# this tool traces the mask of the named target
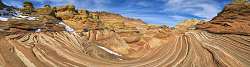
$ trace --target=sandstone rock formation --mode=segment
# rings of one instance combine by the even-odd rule
[[[3,12],[9,12],[10,15],[7,16],[5,21],[0,20],[0,32],[5,35],[21,33],[38,32],[58,31],[63,31],[65,30],[65,26],[59,24],[60,20],[59,20],[55,17],[53,9],[52,9],[48,7],[43,8],[39,9],[34,9],[33,4],[30,2],[24,2],[23,6],[25,7],[21,8],[20,9],[20,13],[14,12],[16,13],[11,13],[10,11],[6,11],[6,10]],[[13,11],[17,11],[19,10],[14,10],[13,8]],[[0,16],[2,17],[0,18],[5,18],[5,15],[4,17]],[[9,7],[4,7],[7,8]]]
[[[98,20],[100,19],[95,17],[100,17],[95,14],[88,12],[90,11],[85,10],[81,10],[77,11],[73,5],[66,5],[68,6],[61,7],[56,9],[56,17],[63,19],[61,20],[63,21],[68,25],[73,28],[76,32],[83,32],[84,29],[96,29],[100,27],[98,26],[102,23],[99,21]]]
[[[105,27],[113,29],[111,28],[118,28],[133,27],[137,27],[145,24],[145,22],[143,22],[143,21],[139,19],[135,19],[124,17],[118,14],[111,13],[105,12],[95,12],[99,17],[100,15],[100,21],[103,22],[104,26],[105,24]]]
[[[85,29],[89,29],[87,30],[94,29],[102,29],[106,28],[111,29],[125,29],[133,27],[143,26],[145,23],[141,20],[133,19],[124,17],[118,14],[116,14],[105,12],[91,12],[87,10],[81,9],[83,10],[76,10],[73,5],[70,5],[62,7],[56,9],[56,17],[61,18],[65,23],[71,27],[77,32],[81,32]]]
[[[68,6],[56,7],[56,16],[59,17],[64,20],[67,20],[74,17],[74,15],[78,14],[77,13],[74,5],[66,5]]]
[[[52,67],[59,66],[63,66],[67,67],[72,66],[102,67],[128,67],[132,66],[137,67],[150,67],[154,66],[158,67],[173,66],[179,66],[184,67],[197,66],[201,67],[205,66],[212,67],[230,66],[235,67],[245,67],[249,66],[249,59],[250,61],[249,52],[250,47],[246,44],[249,44],[249,36],[233,35],[230,34],[226,35],[222,35],[214,34],[203,32],[188,32],[182,35],[177,35],[171,34],[165,37],[161,35],[167,35],[164,33],[154,34],[158,32],[149,32],[143,35],[135,33],[129,33],[127,32],[118,34],[113,32],[107,31],[98,31],[96,36],[97,43],[93,42],[88,42],[87,36],[82,36],[78,34],[63,32],[32,33],[12,35],[0,39],[1,44],[0,57],[1,65],[9,67],[36,66],[40,67],[47,66]],[[113,54],[104,50],[104,49],[99,47],[108,48],[114,52],[118,53],[118,55]],[[95,33],[91,33],[88,35],[92,35]]]
[[[23,13],[21,14],[24,15],[28,16],[34,11],[34,7],[32,3],[27,1],[26,0],[23,4],[23,8],[19,10]]]
[[[202,21],[200,20],[195,19],[191,19],[189,20],[185,20],[175,26],[175,29],[179,32],[186,32],[190,30],[194,30],[195,29],[195,25],[200,24],[198,23],[202,23]]]
[[[51,5],[45,5],[44,8],[37,9],[35,14],[44,15],[48,15],[55,16],[55,10],[51,7],[49,6]]]
[[[51,19],[46,19],[44,20],[33,20],[35,21],[27,20],[12,20],[5,22],[1,22],[0,25],[1,30],[0,32],[13,33],[19,33],[36,32],[38,30],[45,31],[43,32],[50,31],[63,31],[65,30],[63,25],[56,24],[58,23],[58,21]]]
[[[182,33],[177,32],[166,26],[152,25],[143,23],[143,21],[126,18],[115,14],[95,12],[89,12],[85,10],[76,11],[72,5],[60,8],[53,9],[51,10],[56,12],[54,17],[53,12],[45,13],[41,13],[52,9],[43,8],[35,10],[30,16],[35,15],[39,20],[17,19],[12,19],[5,21],[0,21],[0,67],[250,67],[250,36],[240,35],[234,29],[245,29],[242,22],[247,22],[248,12],[241,12],[239,16],[237,15],[235,19],[228,19],[230,13],[225,13],[223,12],[208,23],[200,24],[198,20],[188,20],[176,26],[176,30],[180,30]],[[223,19],[226,21],[234,21],[236,22],[226,29],[232,29],[234,30],[229,30],[231,34],[223,34],[224,30],[224,25],[220,25]],[[64,29],[67,25],[76,30],[72,32],[66,31]],[[191,32],[189,28],[197,24],[197,28],[204,30],[191,29],[193,30]],[[43,31],[35,32],[31,31],[40,29]],[[228,10],[235,12],[231,6]],[[112,28],[102,28],[110,26]],[[217,30],[220,32],[215,32],[212,30]],[[4,35],[7,33],[14,33],[12,34]],[[242,30],[245,32],[250,32],[246,30]],[[61,23],[65,23],[65,25],[59,24]],[[208,30],[209,32],[203,31]],[[220,33],[222,34],[215,34]]]
[[[209,32],[215,33],[219,33],[234,34],[238,34],[249,35],[250,33],[250,25],[249,21],[250,13],[249,14],[250,10],[250,4],[248,3],[240,4],[242,3],[233,3],[235,4],[230,4],[226,6],[225,7],[223,11],[218,14],[218,16],[217,16],[208,23],[201,24],[197,26],[197,28],[205,30]]]

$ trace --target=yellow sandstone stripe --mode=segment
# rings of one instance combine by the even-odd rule
[[[16,55],[18,56],[27,67],[37,67],[26,57],[25,56],[22,52],[15,48]]]

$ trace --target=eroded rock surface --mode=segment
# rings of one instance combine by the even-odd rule
[[[52,31],[50,32],[54,31],[53,32],[59,31],[63,31],[65,30],[65,26],[59,24],[57,23],[61,22],[53,17],[47,16],[41,16],[36,18],[40,20],[35,20],[19,19],[11,19],[8,21],[1,21],[0,24],[0,32],[7,33],[20,33],[35,32],[45,32]]]
[[[111,29],[114,28],[119,28],[132,27],[136,27],[141,26],[145,24],[145,22],[139,19],[128,18],[120,15],[118,14],[111,13],[107,12],[93,12],[96,14],[100,17],[100,21],[103,22],[104,26]]]
[[[101,12],[89,12],[86,10],[75,10],[75,6],[70,5],[59,8],[53,8],[47,7],[35,10],[30,13],[28,17],[32,16],[36,16],[37,20],[30,20],[26,18],[16,19],[9,19],[5,21],[0,21],[0,67],[194,67],[250,67],[250,36],[245,36],[246,33],[249,32],[243,24],[246,24],[248,20],[244,17],[248,17],[248,12],[240,12],[236,19],[226,19],[230,16],[234,17],[235,15],[228,15],[227,11],[234,13],[238,13],[235,9],[239,10],[249,8],[245,6],[237,4],[227,6],[225,10],[221,13],[209,23],[199,24],[200,21],[196,20],[188,20],[178,25],[175,29],[171,29],[167,26],[151,25],[143,23],[143,21],[126,18],[116,14],[105,13]],[[223,18],[230,25],[221,25]],[[198,28],[203,30],[198,30],[194,29],[190,30],[198,23]],[[69,31],[65,30],[69,28],[74,30]],[[240,32],[235,29],[243,29]],[[41,30],[38,32],[33,32],[35,31],[39,29]],[[10,34],[6,35],[6,33],[14,33]],[[222,34],[227,32],[229,34]],[[220,32],[221,34],[215,34]],[[234,22],[229,22],[230,21],[236,21]],[[206,30],[210,32],[203,31]],[[231,8],[236,7],[238,8]],[[229,29],[231,30],[224,30]]]
[[[246,67],[250,65],[249,48],[249,36],[233,35],[223,35],[213,34],[205,32],[187,32],[186,34],[178,35],[169,34],[169,36],[160,36],[160,38],[155,34],[156,32],[151,34],[149,33],[142,35],[133,32],[129,34],[110,32],[112,31],[97,31],[98,33],[93,37],[94,33],[89,32],[87,36],[83,36],[78,34],[65,32],[60,32],[34,33],[30,33],[14,35],[8,36],[0,39],[1,44],[0,57],[1,65],[9,67],[35,66],[42,67],[46,66],[53,67],[57,66],[64,67],[74,66],[101,67],[127,67],[131,66],[140,67],[150,67],[154,66],[158,67],[173,66],[183,66],[187,67],[194,66],[205,66],[214,67],[229,66]],[[107,48],[112,51],[120,55],[118,55],[106,51],[99,46]],[[88,40],[92,38],[96,38],[93,42]],[[157,35],[163,34],[167,34],[165,33],[160,33]],[[125,38],[131,38],[128,40]]]
[[[176,31],[181,33],[182,31],[182,33],[185,32],[192,30],[195,30],[197,28],[195,26],[200,23],[202,23],[202,21],[200,20],[195,19],[191,19],[189,20],[185,20],[176,25],[175,28]]]
[[[215,33],[234,34],[238,34],[249,35],[250,33],[250,24],[249,20],[250,14],[250,4],[248,3],[240,4],[242,3],[233,3],[235,4],[230,4],[226,6],[225,7],[223,11],[218,14],[218,16],[217,16],[207,23],[201,24],[196,27],[204,30],[205,30],[209,32]]]

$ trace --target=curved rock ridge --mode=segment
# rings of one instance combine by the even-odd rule
[[[22,9],[27,16],[20,16],[25,18],[14,17],[17,19],[12,19],[0,22],[0,67],[250,67],[250,36],[245,36],[249,33],[248,26],[249,3],[243,5],[237,4],[232,4],[228,6],[216,17],[209,23],[199,23],[202,21],[194,20],[188,20],[176,26],[176,29],[170,29],[166,26],[144,24],[143,21],[123,17],[119,14],[115,14],[102,12],[90,12],[86,10],[76,10],[74,5],[69,5],[62,7],[56,7],[52,8],[48,5],[41,9],[33,10],[32,4],[28,2],[27,7]],[[34,15],[38,14],[37,20],[28,20]],[[195,27],[203,30],[196,30]],[[220,33],[222,34],[215,34]]]
[[[63,32],[53,32],[55,33],[47,32],[41,33],[31,33],[12,35],[0,39],[0,65],[7,67],[44,67],[44,66],[49,67],[70,67],[74,66],[87,67],[170,67],[189,67],[193,66],[202,67],[228,67],[226,66],[235,67],[246,67],[250,65],[250,49],[249,45],[250,41],[250,36],[233,35],[229,34],[223,35],[215,34],[204,32],[188,32],[184,34],[180,35],[170,35],[168,41],[158,46],[150,47],[150,41],[139,42],[142,43],[146,43],[137,50],[134,49],[139,47],[135,45],[137,44],[128,45],[129,42],[124,42],[124,39],[119,39],[119,36],[105,38],[106,42],[113,43],[122,41],[125,44],[119,44],[124,48],[128,49],[111,49],[113,47],[117,47],[117,45],[111,45],[105,46],[105,42],[101,42],[97,43],[88,39],[93,36],[91,32],[84,34],[88,34],[86,36],[80,35],[82,34]],[[122,55],[116,55],[99,47],[111,48],[110,50],[117,53]],[[152,41],[156,44],[152,45],[157,45],[157,41]],[[155,38],[157,37],[151,37],[151,40]],[[109,35],[108,33],[103,35]],[[96,39],[99,40],[99,38]]]
[[[212,33],[227,34],[235,34],[246,35],[250,35],[250,25],[249,21],[250,21],[249,19],[250,15],[250,3],[231,3],[233,4],[226,5],[222,12],[219,13],[218,16],[217,16],[207,23],[205,23],[197,25],[197,28],[204,30],[205,30]]]

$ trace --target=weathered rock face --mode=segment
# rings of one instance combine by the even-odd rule
[[[13,20],[2,22],[0,24],[1,31],[0,32],[11,33],[22,33],[35,32],[39,30],[41,30],[38,32],[43,32],[52,31],[50,32],[55,31],[53,32],[58,31],[63,31],[65,30],[63,25],[59,25],[57,22],[59,21],[55,19],[51,19],[37,20],[28,20],[22,19],[20,20]]]
[[[188,32],[185,34],[179,35],[175,34],[177,33],[169,34],[171,32],[161,33],[164,31],[157,30],[145,31],[145,34],[134,32],[114,32],[106,30],[96,30],[96,33],[93,31],[88,32],[86,36],[74,33],[62,32],[51,32],[31,33],[12,35],[0,38],[0,65],[5,67],[15,67],[36,66],[41,67],[45,66],[52,67],[56,66],[65,67],[75,66],[100,67],[127,67],[131,66],[146,67],[150,67],[154,66],[159,67],[177,66],[184,67],[197,66],[202,67],[206,66],[211,67],[220,67],[224,66],[241,67],[245,67],[249,66],[250,55],[249,51],[250,47],[245,44],[249,44],[249,36],[233,35],[230,34],[224,35],[213,34],[205,32]],[[92,39],[94,41],[88,41]],[[107,51],[109,48],[110,51]],[[114,53],[110,52],[113,51]]]
[[[32,3],[27,1],[23,3],[23,8],[20,9],[20,11],[21,11],[23,15],[25,15],[30,16],[28,15],[32,14],[33,10],[34,12],[34,7]]]
[[[85,29],[102,29],[106,28],[111,29],[119,29],[129,27],[136,27],[141,26],[145,24],[143,21],[134,19],[127,18],[120,15],[111,13],[103,12],[90,12],[86,10],[78,10],[80,11],[75,10],[73,6],[67,6],[63,7],[57,8],[56,13],[56,17],[61,18],[64,22],[75,30],[77,31],[75,32],[81,32]]]
[[[171,37],[168,35],[172,34],[171,32],[166,29],[148,29],[147,31],[135,30],[122,30],[114,32],[106,30],[102,31],[96,31],[96,33],[90,33],[91,35],[95,35],[93,38],[93,36],[88,39],[96,39],[92,41],[94,41],[100,44],[105,47],[110,49],[122,55],[124,55],[120,58],[129,59],[134,58],[138,58],[146,54],[142,53],[147,51],[147,49],[159,47],[161,45],[163,45],[168,42],[168,37]]]
[[[105,12],[94,12],[100,17],[100,21],[104,23],[102,24],[106,25],[104,26],[111,29],[114,28],[120,28],[131,27],[135,27],[140,26],[145,24],[142,20],[129,18],[124,17],[118,14],[116,14]]]
[[[21,8],[21,13],[21,14],[12,15],[8,15],[11,17],[8,17],[6,21],[4,21],[0,20],[0,32],[5,35],[21,33],[39,32],[47,32],[49,31],[54,32],[59,31],[63,31],[65,30],[65,26],[59,24],[60,20],[59,20],[55,17],[53,9],[47,7],[35,10],[33,10],[33,6],[32,3],[28,2],[25,2],[24,4],[24,8]],[[26,9],[31,9],[31,12],[29,13],[25,13]],[[23,13],[22,11],[23,9],[24,11]],[[7,12],[9,11],[4,11]],[[3,18],[2,16],[1,18]]]
[[[205,30],[209,32],[215,33],[219,33],[236,34],[240,34],[249,35],[250,33],[250,21],[249,23],[250,19],[249,20],[250,16],[250,4],[248,3],[241,4],[239,3],[240,4],[234,3],[236,4],[230,4],[226,6],[225,6],[224,10],[220,13],[214,18],[209,22],[208,23],[200,24],[197,26],[197,28]]]
[[[185,20],[175,26],[175,30],[177,30],[179,32],[186,32],[190,30],[195,30],[195,25],[197,25],[197,24],[202,22],[202,21],[194,19],[190,19],[192,20]]]
[[[56,16],[64,20],[68,20],[74,17],[74,15],[78,14],[77,13],[75,9],[74,5],[69,5],[61,7],[56,7]]]
[[[212,33],[205,32],[200,30],[187,31],[189,27],[197,24],[196,20],[189,20],[177,26],[176,29],[185,30],[181,34],[175,31],[171,30],[166,26],[152,25],[141,23],[137,20],[125,19],[122,16],[102,13],[89,13],[85,11],[75,11],[73,6],[56,10],[56,17],[48,13],[45,14],[36,12],[38,20],[17,19],[13,20],[13,19],[6,21],[0,21],[0,67],[78,67],[132,67],[194,67],[192,66],[201,67],[250,67],[250,36],[237,35],[233,34],[225,34],[221,35]],[[65,23],[75,29],[77,32],[65,32],[63,27],[57,23],[65,20]],[[115,28],[117,29],[101,28],[103,24],[116,24],[117,20],[119,22],[111,28]],[[83,27],[91,28],[86,31],[82,32]],[[29,32],[37,29],[41,29],[41,32]],[[14,34],[5,35],[6,32],[13,32]],[[219,19],[221,18],[219,16],[213,20]],[[214,21],[211,25],[216,25]],[[132,24],[139,25],[137,26],[132,26]],[[233,21],[239,19],[232,19]],[[129,23],[127,26],[125,22]],[[122,27],[115,27],[120,25]],[[57,32],[50,32],[54,30]],[[200,26],[207,24],[201,24]],[[19,33],[21,32],[27,32],[25,33]],[[222,27],[217,27],[219,29]],[[220,19],[224,19],[224,17]]]
[[[44,15],[56,16],[55,15],[55,10],[53,8],[46,6],[43,8],[37,9],[35,14]]]
[[[94,18],[99,16],[96,15],[91,13],[90,13],[86,10],[78,10],[80,11],[75,10],[74,6],[70,5],[67,6],[58,8],[57,7],[56,13],[56,17],[61,18],[65,23],[66,24],[73,28],[76,32],[83,32],[84,29],[90,30],[91,29],[98,29],[98,28],[101,23],[99,20],[98,22],[99,18]]]

